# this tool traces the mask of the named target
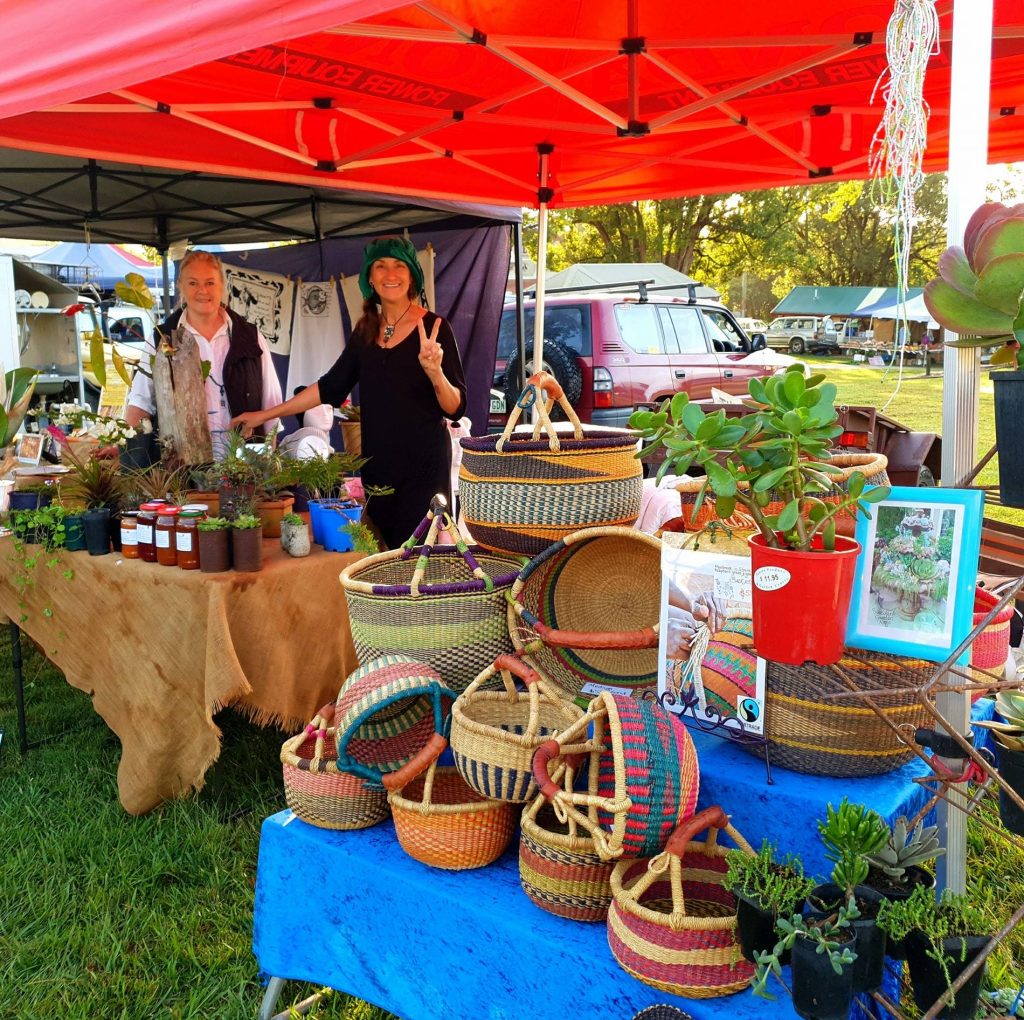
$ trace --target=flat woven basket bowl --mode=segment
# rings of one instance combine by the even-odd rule
[[[493,435],[462,439],[463,458],[459,478],[460,501],[466,522],[476,542],[493,549],[528,556],[536,555],[562,537],[581,528],[597,525],[631,526],[638,518],[642,500],[643,484],[642,465],[635,457],[636,437],[627,431],[583,427],[583,440],[559,435],[560,450],[552,451],[546,438],[537,441],[512,438],[500,453],[495,446],[501,437]]]
[[[506,592],[510,590],[523,560],[472,547],[480,568],[493,580],[493,591],[485,591],[453,547],[435,547],[429,556],[418,596],[409,591],[417,557],[402,560],[399,551],[384,553],[353,563],[339,576],[348,603],[351,634],[360,663],[387,654],[405,654],[436,669],[447,686],[459,693],[499,655],[513,651],[506,620]]]
[[[548,550],[525,567],[513,589],[513,597],[541,622],[556,630],[592,633],[641,631],[659,624],[661,591],[660,540],[628,528],[594,528],[568,535],[560,548]],[[609,649],[588,649],[546,646],[528,655],[546,675],[574,697],[587,682],[641,690],[654,687],[657,682],[657,648]],[[510,605],[507,624],[517,651],[537,640],[537,633],[522,621]]]
[[[838,777],[864,777],[885,774],[905,764],[915,754],[862,698],[850,697],[826,700],[823,696],[850,690],[832,667],[812,665],[790,666],[769,661],[766,676],[765,734],[772,762],[802,773]],[[937,664],[885,653],[847,648],[838,666],[860,691],[869,694],[887,720],[912,737],[914,729],[926,724],[929,714],[915,693],[933,674]],[[759,754],[761,750],[737,744],[750,753]]]

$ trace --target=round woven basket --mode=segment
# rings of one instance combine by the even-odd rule
[[[468,785],[481,795],[492,799],[523,803],[537,793],[532,771],[533,754],[541,743],[577,720],[583,713],[579,707],[566,699],[560,689],[514,656],[504,654],[474,680],[453,705],[450,741],[456,765]],[[517,691],[514,677],[526,685],[526,692]],[[486,685],[501,684],[502,690],[485,690]]]
[[[602,527],[573,532],[547,549],[525,566],[512,586],[508,610],[508,626],[515,648],[570,695],[576,695],[589,683],[640,690],[654,687],[657,682],[661,579],[661,541],[630,528]]]

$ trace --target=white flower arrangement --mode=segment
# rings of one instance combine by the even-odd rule
[[[51,424],[67,429],[72,438],[96,440],[101,446],[122,446],[131,438],[137,435],[137,430],[121,419],[98,414],[89,407],[84,407],[76,403],[61,403],[55,408],[51,406]]]

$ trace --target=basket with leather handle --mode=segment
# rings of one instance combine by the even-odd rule
[[[467,783],[484,797],[522,804],[536,793],[532,770],[532,758],[537,747],[547,739],[574,722],[582,715],[582,709],[566,699],[559,688],[514,655],[498,656],[493,665],[479,675],[459,697],[453,706],[450,742],[456,766]],[[486,690],[496,682],[502,684],[503,690]],[[524,692],[517,690],[516,679],[526,687]]]
[[[670,838],[664,852],[649,860],[618,862],[611,875],[613,899],[608,916],[608,941],[616,961],[632,976],[663,991],[689,998],[710,998],[732,994],[750,985],[755,967],[743,958],[737,935],[736,898],[725,886],[727,850],[717,844],[719,830],[724,830],[742,852],[753,855],[751,847],[731,825],[721,807],[713,805],[680,825]],[[705,842],[694,838],[707,829]]]
[[[516,649],[569,694],[575,697],[588,683],[641,690],[657,686],[659,625],[661,594],[661,542],[652,536],[623,527],[594,527],[568,534],[532,560],[521,571],[509,593],[508,626]],[[613,632],[606,630],[610,623],[621,629]]]
[[[655,701],[639,700],[605,691],[596,696],[580,719],[540,746],[534,756],[533,769],[539,790],[553,806],[559,822],[573,821],[592,838],[595,852],[603,859],[651,856],[661,851],[679,822],[693,815],[699,786],[699,766],[693,740],[682,721]],[[551,777],[563,758],[575,768],[587,757],[587,790],[566,790]]]
[[[496,551],[534,556],[567,534],[586,526],[630,526],[636,521],[641,509],[643,475],[641,462],[635,458],[637,438],[626,430],[582,425],[555,378],[544,372],[531,376],[502,434],[461,439],[463,457],[459,474],[459,491],[463,515],[475,541]],[[571,424],[571,432],[558,430],[550,421],[550,410],[556,400]],[[515,432],[516,424],[526,408],[534,408],[535,422],[532,431]]]

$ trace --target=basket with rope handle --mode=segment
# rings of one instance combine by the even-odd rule
[[[456,766],[467,783],[484,797],[522,804],[536,793],[532,770],[533,753],[541,743],[578,719],[583,713],[579,707],[566,699],[560,689],[516,656],[502,655],[488,669],[481,673],[459,697],[453,706],[450,741]],[[504,686],[501,691],[483,689],[496,680]],[[516,689],[515,678],[525,685],[525,693]]]
[[[631,526],[640,514],[643,489],[642,465],[635,457],[637,438],[626,430],[582,425],[556,380],[546,372],[530,376],[502,434],[460,439],[463,455],[458,478],[462,513],[475,540],[484,546],[502,552],[534,556],[565,535],[586,526]],[[550,419],[550,410],[556,400],[570,422],[571,432],[558,430]],[[526,408],[534,408],[535,422],[532,431],[515,432],[515,426]]]
[[[652,536],[624,527],[595,527],[568,534],[533,559],[521,571],[509,592],[508,625],[516,650],[573,697],[588,683],[642,690],[657,684],[659,627],[661,607],[661,542]],[[623,629],[615,632],[606,631],[609,621]]]
[[[509,844],[516,827],[517,812],[513,803],[487,799],[469,787],[453,766],[438,766],[437,760],[447,747],[447,740],[437,733],[419,754],[401,769],[383,777],[400,844],[406,853],[425,864],[448,870],[466,870],[482,867],[496,860]]]
[[[368,780],[367,776],[354,773],[339,763],[335,728],[331,726],[335,705],[329,704],[322,707],[302,732],[284,742],[280,754],[282,765],[286,802],[296,816],[318,827],[339,830],[367,828],[385,819],[389,813],[386,792],[380,784]]]
[[[557,916],[585,922],[598,922],[606,919],[611,900],[610,876],[615,862],[602,860],[590,835],[581,828],[575,818],[569,817],[565,823],[559,822],[554,810],[543,794],[538,794],[526,807],[521,818],[519,857],[520,883],[525,893],[538,907]],[[564,761],[556,770],[552,780],[568,792],[572,792],[576,773],[570,762]]]
[[[618,862],[611,875],[613,899],[608,916],[608,941],[617,962],[634,977],[661,990],[689,998],[709,998],[728,995],[749,986],[755,967],[743,958],[737,936],[736,898],[725,886],[727,850],[718,845],[718,833],[723,830],[743,853],[753,856],[753,850],[732,825],[720,806],[711,806],[679,826],[669,840],[664,852],[649,860]],[[706,841],[695,841],[696,836],[707,829]]]
[[[593,839],[595,851],[602,860],[651,856],[661,850],[678,823],[694,814],[699,784],[699,766],[693,741],[683,722],[655,701],[636,699],[604,691],[595,697],[579,720],[537,748],[532,765],[539,790],[552,805],[559,823],[574,822]],[[587,790],[565,790],[552,778],[551,761],[566,759],[575,768],[587,757]]]
[[[370,556],[348,566],[339,576],[348,606],[352,638],[360,662],[389,654],[406,654],[437,669],[449,688],[460,692],[497,656],[514,650],[507,630],[505,597],[524,561],[467,545],[452,522],[444,497],[435,497],[428,514],[400,549]],[[437,544],[440,527],[455,538],[455,546]]]
[[[1012,601],[1005,608],[993,618],[971,645],[971,666],[984,669],[999,669],[1005,664],[1009,653],[1011,624],[1014,614],[1014,605]],[[989,613],[999,602],[998,596],[982,588],[976,588],[974,594],[974,605],[973,622],[975,626],[981,623]]]
[[[826,503],[838,504],[845,496],[849,480],[856,471],[863,475],[869,485],[888,485],[888,457],[879,453],[860,454],[833,454],[828,462],[839,471],[830,475],[833,484],[829,491],[816,494],[816,498]],[[687,531],[700,531],[712,521],[717,520],[714,495],[706,486],[707,480],[704,476],[682,476],[675,485],[680,494],[682,515]],[[727,526],[741,532],[758,530],[754,518],[739,505],[733,515],[722,522]],[[848,510],[836,517],[837,530],[842,534],[852,536],[855,529],[855,519]],[[773,489],[769,494],[763,511],[766,515],[779,514],[785,503]],[[748,482],[740,481],[737,485],[744,490],[748,489]]]

